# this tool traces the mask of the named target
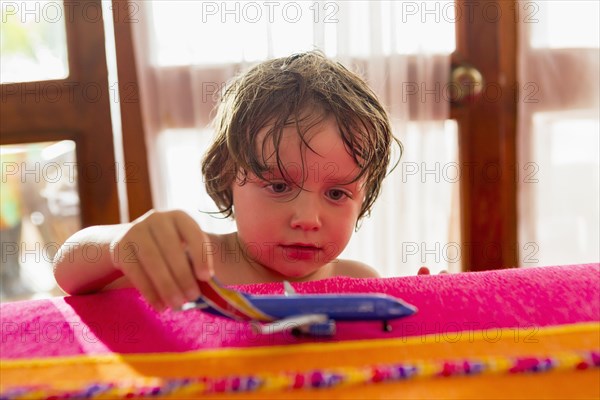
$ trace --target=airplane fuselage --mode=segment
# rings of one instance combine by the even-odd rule
[[[252,305],[276,320],[298,315],[317,314],[327,315],[330,319],[340,321],[371,320],[390,320],[411,315],[417,310],[413,307],[393,297],[381,294],[366,295],[362,294],[307,294],[283,296],[279,295],[268,295],[254,296],[245,294],[245,296]],[[223,315],[216,310],[210,308],[204,310],[219,315]]]

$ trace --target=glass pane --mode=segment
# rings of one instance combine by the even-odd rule
[[[0,297],[2,301],[51,296],[61,294],[53,278],[51,264],[57,249],[72,234],[80,228],[80,210],[76,170],[75,143],[71,141],[61,141],[19,145],[0,146],[2,177],[0,188],[1,269],[1,284]]]
[[[597,48],[600,44],[600,3],[596,1],[566,1],[552,1],[522,2],[520,12],[521,20],[531,28],[531,45],[535,48]]]
[[[224,2],[168,1],[155,0],[148,4],[153,16],[153,25],[150,31],[153,39],[154,62],[160,66],[197,64],[202,65],[210,64],[214,65],[246,61],[253,62],[273,57],[281,57],[292,53],[320,48],[333,58],[341,53],[358,57],[369,55],[374,51],[383,54],[407,54],[420,52],[424,49],[431,53],[451,53],[455,48],[454,22],[463,11],[457,10],[453,0],[429,2],[397,1],[308,1],[256,2],[246,1]],[[198,40],[198,38],[215,38],[220,40]],[[418,37],[420,40],[406,40],[407,37]],[[372,48],[373,42],[378,42],[377,49]]]
[[[521,190],[528,191],[528,208],[534,215],[525,215],[520,229],[530,229],[534,231],[521,233],[529,241],[526,248],[520,249],[523,254],[521,261],[523,266],[543,265],[558,265],[597,262],[600,258],[600,219],[599,215],[600,169],[600,142],[599,138],[600,126],[597,119],[578,116],[576,112],[550,112],[535,114],[533,121],[533,161],[522,167]],[[530,219],[533,224],[524,226]]]
[[[68,61],[66,40],[65,21],[66,16],[62,1],[27,1],[13,2],[3,1],[0,31],[0,83],[7,83],[60,79],[68,77]]]

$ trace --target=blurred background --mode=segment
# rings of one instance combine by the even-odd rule
[[[201,156],[214,136],[209,123],[219,92],[231,77],[263,60],[317,48],[362,75],[377,93],[390,114],[395,134],[405,146],[399,164],[389,175],[371,216],[366,218],[341,257],[357,259],[375,267],[384,276],[413,275],[424,264],[434,273],[594,262],[600,261],[599,183],[599,3],[594,1],[299,1],[87,1],[2,1],[0,76],[2,92],[0,214],[2,301],[59,295],[51,270],[52,257],[70,235],[84,226],[131,221],[149,209],[186,209],[206,230],[222,233],[234,230],[233,222],[208,215],[217,209],[204,190],[200,168]]]

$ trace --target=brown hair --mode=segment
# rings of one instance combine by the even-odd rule
[[[266,180],[264,173],[268,170],[263,152],[257,151],[256,140],[258,132],[267,126],[271,127],[262,141],[263,145],[269,140],[273,143],[278,167],[284,177],[289,176],[278,154],[283,128],[295,124],[302,143],[310,149],[305,136],[306,131],[327,116],[334,116],[349,154],[353,157],[361,171],[354,181],[364,177],[365,187],[365,197],[358,219],[369,213],[380,192],[383,179],[387,175],[392,143],[397,143],[402,152],[401,143],[393,136],[387,114],[375,95],[361,77],[345,68],[342,64],[331,60],[318,51],[310,51],[283,58],[279,58],[260,63],[244,74],[234,79],[225,90],[218,106],[214,124],[216,131],[216,139],[209,149],[202,163],[202,171],[208,193],[226,217],[233,215],[232,185],[240,173],[245,177],[249,171]],[[311,125],[303,130],[301,124],[310,118]]]

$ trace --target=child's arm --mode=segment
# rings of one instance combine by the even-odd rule
[[[179,211],[157,212],[151,211],[129,224],[90,227],[76,233],[59,250],[54,265],[54,275],[60,287],[67,293],[78,294],[99,291],[115,280],[123,276],[157,309],[168,307],[179,307],[186,301],[197,299],[200,293],[195,279],[207,280],[212,273],[212,260],[204,250],[209,243],[209,239],[192,218],[183,212]]]

